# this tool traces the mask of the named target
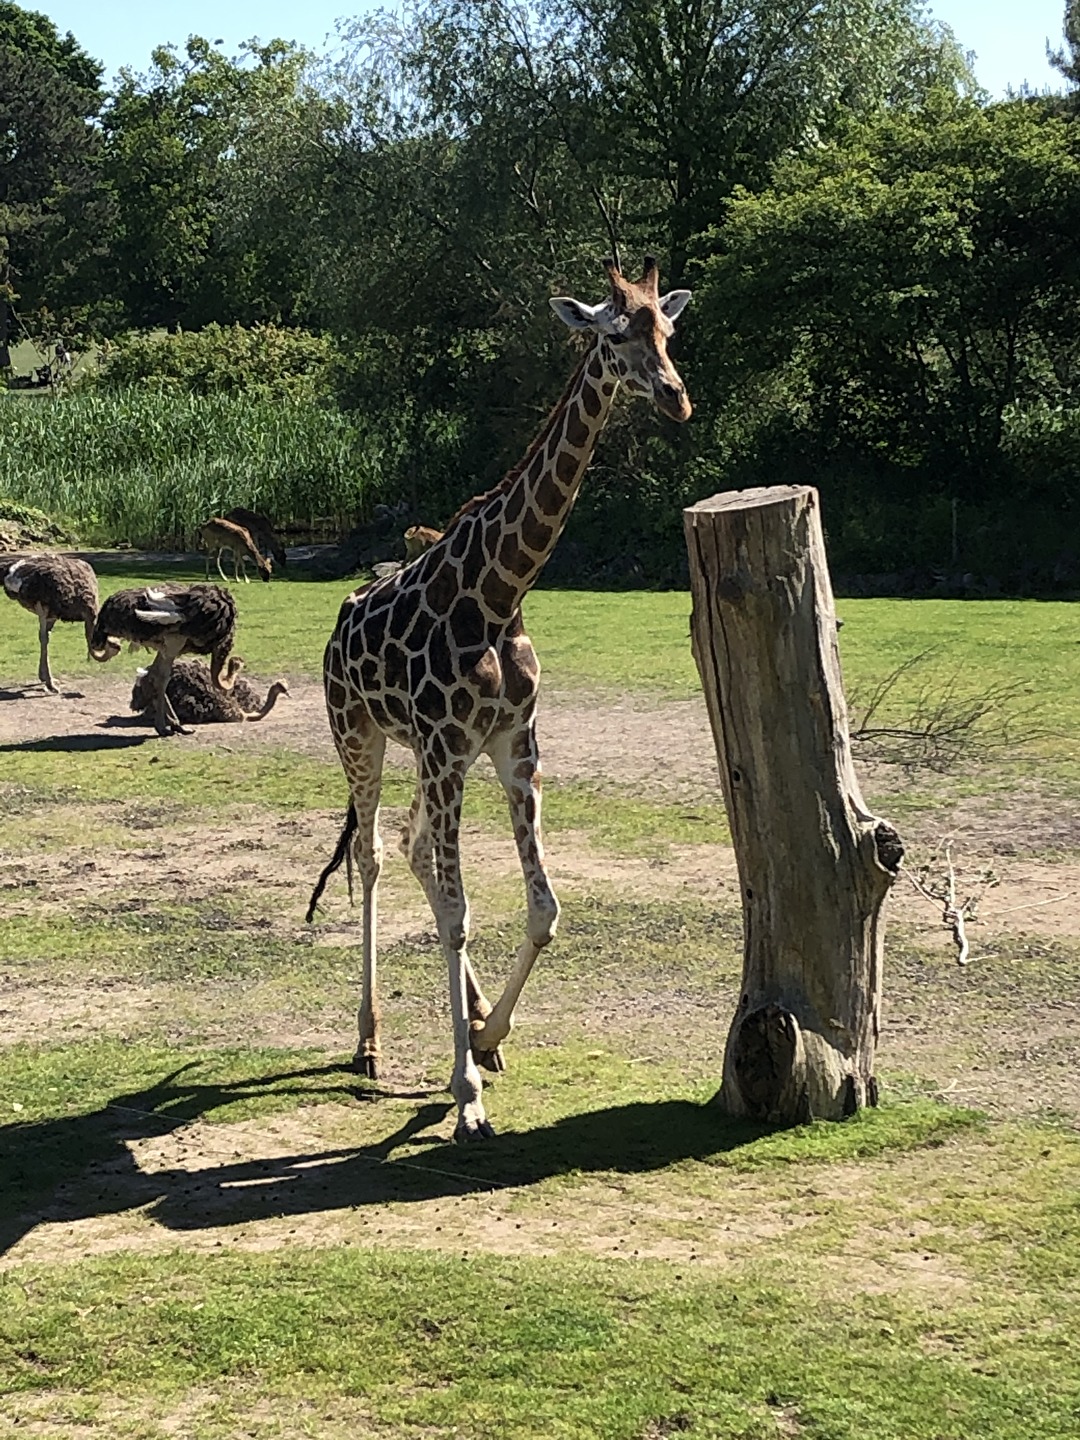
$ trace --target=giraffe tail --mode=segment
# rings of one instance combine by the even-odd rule
[[[347,871],[350,905],[353,901],[353,885],[352,872],[351,839],[357,828],[357,816],[354,803],[350,802],[347,812],[345,822],[332,858],[322,872],[312,893],[305,919],[307,923],[312,923],[318,903],[323,893],[329,877],[345,862]]]

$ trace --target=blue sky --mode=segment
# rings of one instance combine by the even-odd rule
[[[360,14],[369,6],[343,0],[233,0],[187,0],[182,6],[153,0],[19,0],[25,7],[47,13],[61,31],[71,30],[86,50],[104,63],[109,78],[122,66],[145,70],[151,50],[158,44],[172,42],[181,45],[192,32],[223,43],[231,54],[249,37],[295,39],[313,50],[322,50],[332,43],[337,17]],[[1060,44],[1065,0],[938,0],[927,7],[936,17],[951,25],[965,48],[976,52],[975,70],[980,82],[995,96],[1026,81],[1037,90],[1059,79],[1045,61],[1045,41]]]

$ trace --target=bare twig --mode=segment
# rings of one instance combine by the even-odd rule
[[[971,956],[969,943],[966,933],[966,920],[975,918],[977,906],[987,891],[1000,883],[991,868],[984,870],[977,881],[978,888],[958,906],[956,899],[956,876],[951,854],[951,840],[944,839],[927,862],[915,873],[907,872],[912,885],[922,896],[933,904],[942,906],[941,924],[950,930],[957,949],[957,964],[964,967],[978,957]],[[943,853],[945,873],[936,879],[931,878],[931,869]]]

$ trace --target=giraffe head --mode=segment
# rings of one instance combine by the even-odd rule
[[[550,302],[557,315],[572,329],[593,332],[606,367],[633,394],[651,398],[661,413],[681,423],[689,418],[692,410],[686,389],[667,352],[667,343],[674,331],[674,322],[690,300],[691,292],[682,288],[659,296],[657,263],[651,256],[645,258],[643,278],[636,284],[625,279],[612,259],[605,262],[611,284],[611,297],[595,307],[568,297],[553,297]]]

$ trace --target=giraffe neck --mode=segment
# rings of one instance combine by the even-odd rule
[[[479,501],[455,525],[449,554],[464,556],[462,587],[475,590],[484,610],[496,621],[509,621],[538,577],[565,527],[597,440],[608,417],[618,382],[608,347],[599,339],[581,362],[566,391],[521,462],[492,493]],[[473,580],[477,567],[469,560],[482,555],[478,576]]]

